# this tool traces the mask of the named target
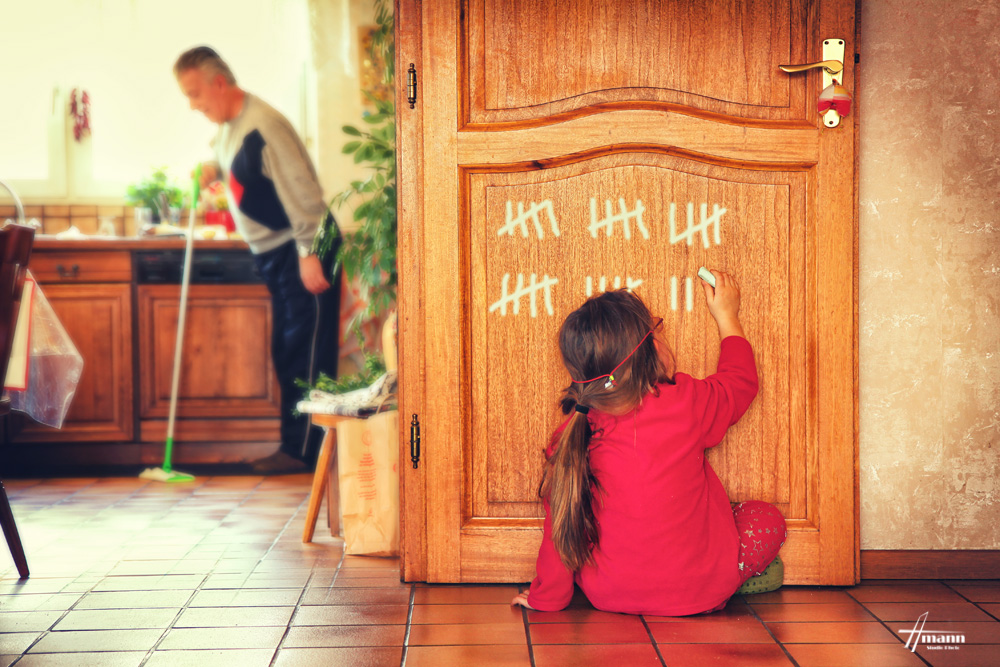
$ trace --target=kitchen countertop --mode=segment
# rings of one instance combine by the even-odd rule
[[[185,249],[185,237],[159,237],[155,236],[135,237],[106,237],[75,239],[58,239],[50,235],[36,235],[34,242],[34,250],[82,251],[150,249]],[[223,240],[208,239],[194,241],[195,250],[248,250],[248,246],[244,240]]]

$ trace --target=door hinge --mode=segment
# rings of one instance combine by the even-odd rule
[[[410,449],[412,465],[414,469],[418,468],[420,456],[420,425],[418,416],[415,412],[412,416],[410,428]]]
[[[410,63],[407,73],[407,100],[411,109],[415,108],[415,104],[417,100],[417,77],[414,63]]]

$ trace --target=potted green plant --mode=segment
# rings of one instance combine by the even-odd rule
[[[126,193],[126,200],[130,205],[152,209],[153,222],[170,221],[169,208],[180,208],[183,203],[183,191],[169,180],[165,167],[154,168],[151,175],[146,178],[128,186]]]

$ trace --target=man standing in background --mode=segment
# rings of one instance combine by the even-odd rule
[[[251,463],[259,474],[302,472],[312,467],[322,435],[319,429],[311,429],[307,415],[296,416],[292,413],[303,391],[294,384],[297,377],[313,382],[319,370],[335,378],[338,362],[340,275],[332,276],[310,249],[320,224],[328,213],[314,166],[294,128],[280,112],[238,86],[230,68],[214,50],[203,45],[184,52],[174,64],[174,74],[192,109],[199,111],[220,127],[212,145],[219,163],[203,166],[202,185],[221,178],[226,182],[226,190],[236,227],[248,244],[272,297],[272,358],[281,388],[281,447],[277,453]]]

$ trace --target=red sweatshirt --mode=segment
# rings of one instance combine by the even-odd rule
[[[720,480],[705,458],[704,451],[720,442],[729,426],[737,422],[758,392],[758,378],[751,345],[743,337],[731,336],[722,340],[717,372],[703,381],[678,372],[675,385],[660,384],[659,396],[647,395],[634,411],[617,417],[592,410],[588,416],[594,430],[603,429],[591,442],[590,463],[602,490],[595,495],[595,513],[601,538],[592,562],[574,574],[562,564],[551,538],[551,523],[547,501],[544,533],[528,598],[530,607],[551,612],[568,606],[576,582],[596,608],[613,612],[674,616],[707,612],[727,600],[739,587],[738,557],[739,540],[729,500]]]

